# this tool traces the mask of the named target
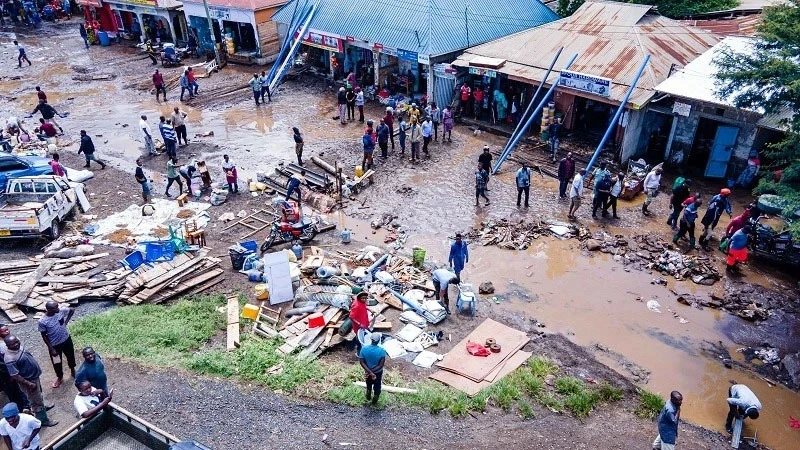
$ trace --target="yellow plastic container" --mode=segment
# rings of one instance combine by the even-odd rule
[[[241,315],[244,319],[245,318],[252,320],[256,320],[258,316],[259,310],[257,306],[250,304],[246,304],[242,310]]]
[[[361,165],[357,165],[355,169],[355,175],[358,179],[359,178],[363,175],[364,172],[363,169]]]
[[[259,300],[265,300],[269,299],[269,292],[268,285],[263,283],[261,284],[255,284],[254,289],[256,294],[256,298]]]

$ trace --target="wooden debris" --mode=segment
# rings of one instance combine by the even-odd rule
[[[239,304],[237,296],[232,296],[227,298],[227,341],[226,348],[228,352],[234,350],[240,346],[239,312]]]

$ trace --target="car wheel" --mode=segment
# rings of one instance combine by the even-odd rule
[[[47,231],[47,236],[52,240],[53,240],[57,239],[60,235],[61,229],[60,230],[61,224],[56,218],[52,223],[50,228]]]

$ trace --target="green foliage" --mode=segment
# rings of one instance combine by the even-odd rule
[[[505,411],[508,411],[515,402],[520,399],[522,394],[520,389],[514,378],[510,377],[507,377],[502,379],[491,387],[489,389],[489,398],[498,406]]]
[[[578,418],[581,419],[587,417],[597,402],[598,398],[595,392],[589,391],[585,389],[569,394],[564,402],[564,406]]]
[[[641,389],[639,392],[639,403],[634,411],[636,415],[642,418],[654,420],[658,416],[665,403],[660,395]]]
[[[530,403],[524,399],[520,399],[517,404],[518,404],[519,416],[525,420],[534,418],[535,416],[533,409]]]
[[[556,380],[556,392],[563,395],[569,395],[579,393],[585,389],[583,381],[574,377],[561,377]]]
[[[660,14],[671,18],[682,18],[690,15],[729,9],[738,5],[738,0],[626,0],[627,2],[657,6]],[[563,17],[573,14],[584,2],[584,0],[559,0],[556,12]]]
[[[584,2],[584,0],[558,0],[558,4],[557,6],[556,13],[562,17],[566,17],[572,15]]]
[[[545,357],[538,356],[534,356],[528,360],[528,366],[531,372],[536,376],[540,377],[544,377],[548,375],[557,373],[558,367],[548,359]]]
[[[613,402],[621,400],[624,396],[623,390],[619,388],[613,386],[607,383],[602,383],[596,391],[599,401],[607,403]]]
[[[564,403],[557,397],[552,393],[547,393],[539,397],[539,401],[544,407],[557,412],[560,412],[564,410]]]

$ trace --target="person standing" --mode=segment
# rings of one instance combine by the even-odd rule
[[[559,198],[566,198],[567,185],[574,179],[575,171],[575,163],[572,157],[572,153],[568,152],[565,158],[562,158],[558,167],[559,191]]]
[[[41,421],[43,426],[54,426],[59,423],[48,418],[42,393],[40,377],[42,373],[41,367],[32,355],[21,344],[18,338],[12,335],[9,335],[4,338],[6,349],[4,360],[11,378],[17,381],[30,402],[32,411],[37,419]]]
[[[265,71],[262,71],[259,81],[261,85],[261,102],[265,104],[264,96],[266,95],[268,101],[271,103],[271,93],[269,87],[269,81]]]
[[[371,401],[372,405],[377,405],[381,391],[384,365],[386,360],[387,353],[383,348],[379,346],[381,339],[381,332],[375,332],[370,335],[371,345],[364,346],[359,353],[359,362],[365,373],[366,389],[366,400]]]
[[[63,134],[63,130],[61,126],[55,121],[55,116],[58,115],[62,117],[51,105],[44,100],[40,99],[37,107],[26,117],[32,117],[36,112],[40,112],[43,118],[47,121],[58,127],[59,131]]]
[[[180,146],[182,139],[183,141],[183,146],[188,145],[187,131],[185,121],[187,114],[179,109],[177,106],[173,108],[173,113],[169,116],[177,138],[177,142]]]
[[[287,192],[286,196],[284,200],[287,201],[289,200],[291,195],[295,192],[297,193],[298,201],[299,203],[301,200],[301,192],[300,188],[301,184],[305,182],[305,170],[301,170],[300,174],[293,174],[289,179],[287,183]]]
[[[358,337],[359,329],[369,330],[370,326],[369,316],[366,302],[369,294],[363,290],[359,290],[356,294],[350,306],[349,315],[352,325],[352,330]],[[357,337],[354,340],[356,347],[357,354],[360,353],[362,346],[359,338]]]
[[[472,97],[471,93],[472,91],[469,85],[465,81],[460,89],[461,111],[461,118],[465,117],[470,114],[471,99]]]
[[[490,201],[486,195],[486,185],[488,181],[488,173],[483,167],[481,163],[478,163],[476,172],[475,173],[476,192],[475,197],[476,199],[475,206],[479,206],[479,198],[482,197],[485,199],[485,206],[489,206]]]
[[[670,400],[666,402],[659,415],[657,421],[658,435],[652,444],[653,450],[674,450],[675,448],[678,431],[678,427],[680,416],[680,410],[683,398],[681,393],[677,391],[672,391],[670,395]]]
[[[345,94],[346,98],[346,102],[347,118],[348,121],[355,120],[355,101],[356,95],[351,85],[348,83]]]
[[[720,218],[724,211],[732,218],[732,207],[729,198],[731,192],[730,189],[722,188],[720,193],[714,196],[709,203],[707,210],[702,219],[703,231],[699,239],[699,243],[704,250],[709,251],[708,243],[710,239],[709,235],[717,225]]]
[[[155,148],[151,130],[150,126],[147,123],[147,118],[145,114],[140,116],[139,126],[143,134],[143,138],[145,146],[145,148],[149,155],[159,155]]]
[[[32,64],[30,60],[28,59],[25,48],[21,45],[19,43],[17,40],[12,41],[17,48],[18,50],[18,68],[22,68],[22,62],[25,61],[31,66]]]
[[[179,83],[181,88],[180,101],[183,102],[184,100],[184,94],[187,90],[189,93],[189,99],[193,99],[194,97],[193,91],[188,79],[188,71],[184,71],[179,79]]]
[[[302,157],[304,144],[304,140],[300,132],[299,128],[293,126],[293,137],[295,144],[295,150],[297,158],[298,165],[303,166]]]
[[[79,26],[79,31],[80,35],[84,42],[86,50],[87,49],[89,49],[88,34],[84,23],[80,23]]]
[[[683,182],[674,187],[673,192],[670,198],[670,204],[671,212],[667,220],[667,224],[670,225],[673,230],[677,230],[677,222],[683,207],[683,202],[690,197],[690,191],[692,183],[692,179],[685,179]]]
[[[197,81],[191,65],[186,71],[187,80],[190,89],[190,93],[194,96],[198,96],[199,84]]]
[[[337,96],[337,102],[339,115],[340,125],[346,125],[347,103],[346,93],[344,87],[340,87]]]
[[[104,409],[111,401],[113,397],[113,390],[107,393],[99,389],[95,389],[87,380],[75,385],[79,392],[73,401],[73,405],[79,417],[83,419],[92,417]]]
[[[40,440],[39,433],[41,430],[42,422],[29,414],[20,413],[17,403],[11,402],[3,406],[2,413],[3,417],[0,421],[0,436],[2,436],[6,449],[11,450],[38,450]]]
[[[59,153],[53,153],[52,158],[49,164],[54,175],[62,177],[66,177],[66,171],[59,161],[60,157]]]
[[[554,121],[550,124],[549,129],[549,137],[551,146],[552,156],[552,160],[556,161],[558,151],[560,142],[560,136],[562,125],[562,118],[560,117]]]
[[[238,193],[238,176],[237,169],[234,163],[230,159],[227,154],[222,156],[224,160],[222,166],[226,179],[228,186],[229,191],[233,193]]]
[[[697,199],[685,206],[681,220],[679,222],[679,230],[673,237],[673,244],[677,244],[679,239],[682,239],[688,232],[689,236],[689,244],[690,250],[695,248],[695,222],[698,215],[698,210],[702,203],[702,199]]]
[[[603,212],[603,217],[606,217],[608,214],[609,205],[612,209],[613,213],[613,219],[618,219],[617,210],[617,203],[618,199],[622,192],[624,185],[624,178],[625,174],[623,172],[619,172],[616,178],[612,179],[613,184],[611,188],[608,202],[605,206]]]
[[[663,170],[661,167],[657,167],[650,171],[645,178],[644,183],[644,189],[646,194],[646,198],[642,206],[642,213],[649,217],[650,213],[648,210],[649,206],[654,198],[658,195],[658,191],[660,187],[660,183]]]
[[[35,89],[37,95],[37,99],[40,100],[44,100],[45,104],[48,101],[46,93],[38,86],[36,86]]]
[[[155,88],[156,93],[156,97],[157,103],[159,100],[159,94],[163,92],[164,101],[167,102],[166,93],[166,89],[164,81],[163,76],[156,68],[152,76],[152,80]]]
[[[486,184],[488,185],[489,177],[489,173],[490,175],[492,169],[491,164],[493,156],[490,152],[489,146],[485,144],[483,151],[481,155],[479,155],[478,161],[480,166],[486,173]],[[487,186],[486,190],[488,192],[489,190]]]
[[[38,324],[38,329],[42,336],[42,338],[48,349],[57,379],[52,384],[52,388],[58,388],[63,382],[63,372],[62,355],[66,357],[68,366],[74,379],[76,362],[75,364],[74,345],[68,330],[67,325],[74,313],[74,309],[70,308],[59,308],[59,304],[54,301],[48,301],[45,305],[46,310],[45,315],[40,318]]]
[[[261,83],[257,73],[254,73],[252,79],[248,83],[251,88],[255,102],[256,106],[260,106],[261,88]]]
[[[426,116],[422,124],[421,129],[423,140],[423,152],[426,156],[430,156],[429,155],[428,147],[432,139],[433,133],[433,127],[432,122],[430,116]]]
[[[448,260],[450,266],[456,275],[460,280],[460,275],[466,265],[464,264],[469,262],[469,253],[467,243],[463,241],[463,237],[461,233],[457,233],[455,236],[455,240],[451,245]]]
[[[399,126],[398,137],[401,150],[401,158],[405,153],[407,132],[408,128],[408,124],[405,121],[404,117],[401,115]]]
[[[432,280],[434,287],[434,291],[435,299],[443,305],[447,314],[451,314],[449,307],[449,296],[448,291],[450,283],[458,286],[460,283],[460,278],[453,272],[447,269],[441,268],[433,271],[432,276]]]
[[[570,189],[570,205],[568,214],[568,218],[572,220],[576,220],[575,214],[580,206],[582,201],[584,186],[584,180],[586,173],[586,169],[580,169],[573,179]]]
[[[168,180],[165,192],[165,197],[172,198],[169,192],[171,187],[173,183],[177,182],[179,187],[179,191],[178,196],[182,194],[183,189],[183,185],[178,172],[177,158],[172,157],[167,160],[166,167],[167,172],[166,175]]]
[[[375,142],[373,137],[372,128],[373,123],[370,119],[367,122],[367,127],[364,134],[362,138],[363,151],[362,168],[364,172],[368,171],[372,167],[373,159],[373,155],[375,146]]]
[[[485,92],[479,87],[476,87],[473,93],[473,97],[474,101],[473,106],[474,120],[481,120],[481,115]]]
[[[162,137],[164,141],[166,151],[168,158],[177,158],[177,155],[176,151],[177,145],[176,133],[174,129],[171,124],[167,122],[166,117],[162,115],[159,118],[160,121],[159,126],[159,130]]]
[[[364,94],[360,87],[356,87],[355,90],[356,95],[355,104],[359,111],[359,122],[364,124]]]
[[[452,143],[452,131],[454,127],[454,123],[453,116],[452,112],[449,106],[444,108],[442,115],[443,127],[443,142],[446,134],[448,138],[447,141]]]
[[[389,138],[391,142],[391,145],[393,152],[395,148],[394,131],[394,110],[390,107],[386,107],[386,113],[383,119],[384,123],[388,126],[389,132]]]
[[[521,199],[523,192],[525,197],[524,207],[529,208],[530,175],[530,170],[528,167],[526,162],[523,162],[521,168],[517,171],[515,179],[518,192],[516,205],[519,209],[521,203]]]
[[[142,197],[145,203],[149,203],[151,198],[151,192],[148,180],[144,172],[141,159],[137,159],[136,162],[137,166],[135,172],[135,178],[137,182],[141,185],[142,191]]]
[[[731,272],[738,269],[738,263],[746,261],[748,257],[748,250],[747,246],[749,241],[749,236],[752,231],[751,225],[746,225],[733,233],[729,240],[726,263],[726,271]]]
[[[87,381],[94,387],[101,389],[105,392],[109,392],[107,385],[107,377],[102,359],[94,350],[92,347],[86,347],[82,349],[82,356],[84,361],[78,369],[75,378],[75,385],[77,386],[81,383]]]
[[[27,398],[20,388],[19,384],[16,380],[11,378],[7,366],[4,364],[5,354],[7,350],[3,339],[11,333],[6,324],[0,324],[0,387],[10,401],[15,403],[24,410],[30,408],[30,404]]]
[[[389,136],[390,132],[388,127],[385,123],[384,119],[380,119],[380,122],[376,130],[378,144],[381,151],[381,157],[385,159],[388,157],[388,146]]]
[[[598,209],[600,209],[604,218],[607,216],[607,204],[609,201],[610,192],[613,185],[610,175],[605,174],[595,186],[595,192],[593,200],[592,218],[597,218],[596,213]]]
[[[103,161],[100,160],[95,157],[95,147],[91,138],[90,138],[85,130],[80,130],[80,146],[78,152],[79,156],[82,152],[85,157],[85,163],[84,168],[90,168],[90,162],[93,161],[101,165],[101,169],[105,169],[106,165]]]
[[[421,127],[417,123],[416,119],[412,116],[411,121],[410,135],[411,147],[411,161],[414,162],[420,159],[419,150],[420,152],[420,144],[422,140],[422,136]]]
[[[746,417],[755,420],[759,418],[762,405],[760,401],[750,388],[742,384],[734,384],[729,387],[727,401],[729,409],[725,424],[725,429],[729,434],[733,434],[733,419],[741,417]]]

